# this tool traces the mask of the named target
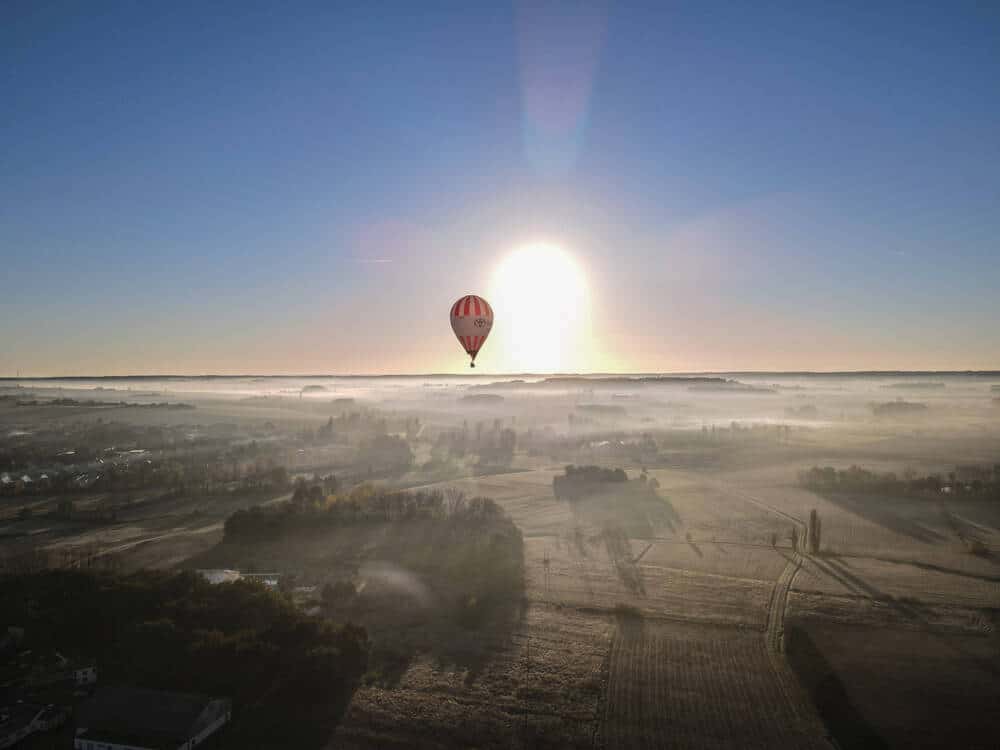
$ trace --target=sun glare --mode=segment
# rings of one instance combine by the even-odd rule
[[[523,372],[549,372],[586,367],[584,350],[587,345],[589,322],[586,278],[571,254],[556,246],[545,244],[533,244],[519,248],[503,259],[493,273],[489,296],[497,317],[492,334],[497,340],[491,343],[500,354],[497,363],[499,369]]]

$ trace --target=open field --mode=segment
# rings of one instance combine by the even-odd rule
[[[930,628],[912,629],[835,624],[812,620],[796,626],[789,640],[790,658],[831,732],[836,735],[843,747],[967,748],[981,750],[995,747],[1000,727],[1000,714],[995,710],[1000,700],[1000,642],[994,637],[938,632]]]
[[[607,696],[604,708],[601,739],[603,746],[617,748],[793,747],[798,748],[828,748],[810,705],[797,695],[790,696],[772,666],[764,643],[758,635],[725,628],[662,623],[624,615],[619,619],[611,649]]]
[[[444,748],[467,747],[498,748],[523,747],[554,748],[592,748],[599,722],[611,628],[606,617],[568,609],[534,605],[525,611],[515,632],[497,641],[488,633],[469,635],[468,647],[482,658],[482,665],[476,672],[450,668],[425,658],[414,663],[394,688],[364,687],[357,692],[331,748]]]
[[[788,582],[787,614],[797,622],[813,621],[867,623],[873,632],[899,627],[934,638],[964,638],[981,649],[981,663],[999,665],[997,651],[984,646],[995,630],[1000,597],[1000,566],[988,558],[970,555],[938,507],[895,501],[886,503],[874,517],[795,487],[796,466],[769,469],[770,481],[722,475],[703,477],[667,470],[652,471],[661,484],[660,493],[674,514],[673,528],[661,528],[651,537],[629,538],[627,549],[637,576],[626,579],[598,529],[551,494],[546,472],[491,478],[488,488],[475,481],[458,484],[466,491],[486,491],[498,498],[525,532],[526,582],[529,601],[603,614],[612,630],[607,693],[598,745],[609,747],[721,747],[739,738],[756,747],[829,746],[824,737],[840,725],[824,729],[815,707],[801,700],[799,684],[782,692],[784,666],[773,668],[763,636],[775,586],[792,557],[784,531],[816,509],[824,520],[824,544],[834,548],[817,557],[806,557]],[[974,522],[981,537],[993,544],[998,513],[980,503],[955,504],[948,512]],[[759,701],[776,701],[764,718],[726,713],[743,705],[739,690]],[[957,685],[979,684],[960,659],[939,666],[951,670]],[[626,605],[642,616],[623,629],[613,612],[616,605]],[[949,711],[981,713],[984,705],[960,706],[951,701]],[[858,702],[877,700],[877,690],[859,693]],[[900,533],[899,526],[908,522],[925,532]],[[734,681],[731,671],[755,676],[750,682]],[[882,666],[888,670],[901,651],[895,649]],[[781,533],[777,549],[770,547],[770,533]],[[928,746],[947,746],[936,734]],[[704,713],[711,707],[723,706],[717,716]],[[670,685],[663,698],[649,698]],[[639,669],[630,679],[620,671]],[[635,667],[636,658],[651,666]],[[863,638],[859,629],[849,637]]]
[[[103,400],[184,401],[195,409],[0,404],[0,424],[10,460],[86,447],[92,431],[123,430],[126,437],[106,444],[141,450],[176,473],[215,466],[222,479],[140,489],[9,494],[0,497],[3,552],[42,548],[58,561],[66,550],[101,550],[125,571],[141,567],[232,567],[288,573],[311,587],[349,579],[362,593],[355,605],[339,610],[378,629],[396,623],[396,639],[375,639],[376,670],[356,691],[330,747],[363,748],[405,747],[802,748],[887,746],[968,747],[998,731],[991,712],[1000,664],[1000,503],[967,495],[906,497],[858,493],[819,493],[799,486],[799,473],[816,465],[946,476],[960,466],[989,468],[1000,461],[1000,413],[991,407],[989,383],[955,377],[933,390],[906,390],[906,399],[927,402],[926,411],[896,419],[874,416],[872,404],[895,400],[895,378],[748,380],[759,390],[714,392],[673,385],[489,384],[473,379],[317,379],[325,391],[304,391],[303,381],[169,382],[92,396]],[[245,546],[235,557],[220,544],[224,520],[237,509],[289,500],[293,478],[329,475],[338,477],[341,493],[365,483],[494,498],[523,534],[523,596],[501,616],[472,627],[438,624],[429,614],[452,595],[436,580],[378,559],[380,542],[345,529],[304,542],[291,556],[278,545]],[[630,488],[572,500],[556,498],[552,480],[574,461],[625,469]],[[405,466],[381,465],[368,447],[375,434],[388,434],[413,452]],[[250,495],[240,485],[279,464],[288,470],[288,485]],[[58,516],[59,501],[70,497],[81,516],[115,505],[114,522],[69,521]],[[804,541],[813,509],[823,524],[818,554],[809,554]],[[51,391],[36,385],[31,398],[82,397],[84,386]],[[496,459],[501,431],[516,430],[516,451]],[[644,468],[650,491],[633,491]],[[76,472],[95,472],[98,453]]]

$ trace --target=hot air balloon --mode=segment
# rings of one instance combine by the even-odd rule
[[[466,352],[471,358],[470,367],[474,367],[474,360],[485,341],[492,327],[493,321],[493,313],[492,309],[485,299],[475,295],[466,295],[457,300],[451,307],[450,318],[453,331]]]

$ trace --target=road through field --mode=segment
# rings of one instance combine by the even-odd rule
[[[772,667],[786,699],[789,708],[804,731],[818,738],[824,738],[824,744],[831,746],[827,733],[809,697],[791,668],[785,655],[785,625],[789,592],[796,576],[803,565],[805,553],[794,548],[787,557],[787,562],[775,584],[768,610],[767,625],[765,631],[765,642]],[[733,487],[726,486],[734,495],[783,519],[793,522],[798,530],[798,539],[805,541],[806,524],[803,520],[773,506],[760,498]]]
[[[584,510],[552,496],[552,478],[558,469],[548,468],[436,483],[422,487],[493,497],[505,509],[524,534],[526,590],[530,616],[515,640],[536,643],[535,617],[548,622],[554,633],[583,617],[608,624],[610,632],[590,644],[607,654],[595,701],[598,720],[593,745],[606,748],[702,748],[734,746],[764,748],[828,748],[825,730],[786,662],[782,646],[787,595],[802,560],[788,548],[769,545],[770,534],[791,524],[801,530],[804,522],[732,484],[700,475],[688,477],[672,472],[674,482],[659,492],[667,508],[674,507],[673,526],[653,527],[651,537],[614,538]],[[413,742],[413,735],[388,717],[390,704],[420,700],[412,672],[395,691],[368,691],[359,697],[341,739],[349,735],[355,747],[372,747],[386,740],[386,733],[400,731],[400,741]],[[569,715],[562,707],[548,717],[547,737],[565,733]],[[564,689],[580,691],[590,684],[582,675]],[[378,726],[370,739],[359,724]],[[523,684],[512,687],[528,696]],[[532,676],[532,694],[540,683]]]

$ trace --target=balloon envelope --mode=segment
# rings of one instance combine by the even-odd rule
[[[474,295],[465,295],[452,304],[450,317],[452,328],[462,347],[471,358],[470,366],[474,366],[474,359],[483,345],[492,327],[493,321],[493,311],[489,304],[481,297]]]

